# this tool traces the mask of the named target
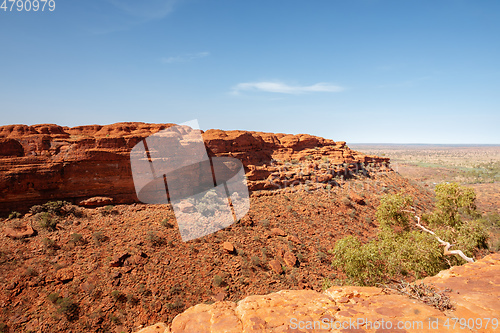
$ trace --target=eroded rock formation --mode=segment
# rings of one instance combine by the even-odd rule
[[[98,196],[112,198],[113,203],[129,203],[137,201],[132,178],[129,157],[131,149],[141,140],[174,124],[118,123],[104,126],[95,125],[72,127],[64,127],[52,124],[32,125],[9,125],[0,127],[0,212],[8,212],[16,210],[24,210],[33,205],[52,200],[68,200],[76,203],[89,198]],[[245,167],[250,191],[280,188],[287,184],[302,183],[309,181],[328,181],[338,173],[371,163],[381,165],[388,163],[388,159],[365,155],[351,150],[343,143],[303,134],[293,135],[240,131],[209,130],[202,134],[210,156],[228,156],[240,159]],[[297,161],[307,162],[307,171],[296,169]]]

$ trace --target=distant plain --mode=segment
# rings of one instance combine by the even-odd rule
[[[379,156],[390,157],[392,168],[402,175],[432,188],[437,184],[443,182],[455,182],[467,185],[475,189],[477,196],[477,204],[479,209],[484,212],[495,212],[500,213],[500,145],[454,145],[432,144],[348,144],[351,149]]]

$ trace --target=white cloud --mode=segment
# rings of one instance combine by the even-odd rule
[[[267,82],[262,82],[240,83],[232,88],[233,93],[237,94],[242,91],[258,91],[278,93],[293,94],[299,94],[311,92],[339,92],[344,90],[344,88],[339,86],[327,83],[322,82],[318,83],[308,86],[296,86],[288,85],[284,83],[280,82]]]
[[[187,62],[197,59],[206,57],[210,55],[210,52],[206,52],[191,53],[178,56],[164,58],[160,59],[165,63]]]

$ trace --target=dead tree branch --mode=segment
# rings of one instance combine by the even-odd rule
[[[425,232],[426,232],[434,236],[440,244],[440,246],[444,246],[444,255],[458,255],[465,260],[470,263],[474,262],[474,259],[472,258],[467,257],[461,250],[449,250],[451,246],[453,246],[454,245],[444,241],[439,237],[432,231],[428,229],[421,224],[421,220],[419,216],[418,215],[417,216],[415,211],[405,210],[402,211],[407,212],[413,214],[414,216],[417,220],[416,226],[418,227]]]

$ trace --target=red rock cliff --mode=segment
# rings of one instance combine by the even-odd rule
[[[137,201],[132,178],[129,157],[130,151],[141,139],[175,124],[118,123],[104,126],[98,125],[81,126],[69,128],[52,124],[28,125],[9,125],[0,127],[0,212],[9,212],[15,210],[24,210],[32,205],[52,200],[68,200],[74,202],[94,196],[103,196],[112,197],[115,203],[129,203]],[[250,191],[270,189],[288,179],[303,181],[309,176],[293,174],[283,175],[283,168],[277,167],[285,161],[307,161],[313,169],[319,165],[320,160],[334,166],[344,163],[374,163],[381,164],[388,163],[388,159],[365,155],[351,150],[343,143],[304,134],[294,135],[241,131],[209,130],[202,134],[210,156],[231,156],[239,159],[244,163]],[[272,177],[274,181],[274,185],[269,181]],[[271,165],[272,160],[278,161]]]

